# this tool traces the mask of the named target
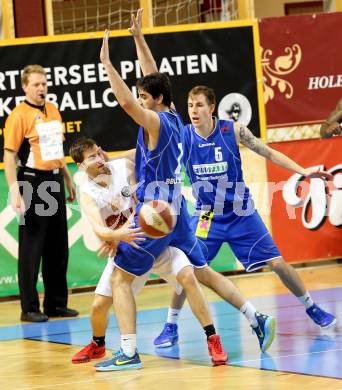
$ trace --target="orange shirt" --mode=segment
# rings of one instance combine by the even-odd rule
[[[19,160],[19,165],[42,170],[50,170],[65,167],[65,162],[63,148],[63,140],[64,140],[62,123],[60,113],[54,104],[47,102],[45,104],[45,112],[26,103],[22,101],[12,112],[6,120],[4,132],[4,149],[10,150],[17,153]]]

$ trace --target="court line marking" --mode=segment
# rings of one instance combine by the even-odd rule
[[[268,356],[263,358],[246,360],[238,361],[230,361],[230,365],[240,364],[244,363],[255,362],[263,360],[271,360],[283,358],[287,358],[299,356],[303,356],[317,354],[329,352],[333,352],[342,351],[342,347],[338,349],[330,349],[318,351],[302,353],[286,355],[270,356]]]

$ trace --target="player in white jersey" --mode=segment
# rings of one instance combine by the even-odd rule
[[[112,161],[106,163],[99,148],[93,140],[88,138],[81,138],[74,142],[70,150],[70,154],[84,175],[80,185],[80,196],[82,209],[89,220],[97,236],[105,242],[100,249],[102,254],[108,253],[110,256],[96,289],[91,311],[91,320],[93,335],[92,342],[76,354],[72,359],[72,363],[83,363],[95,358],[102,358],[105,354],[105,333],[108,322],[108,313],[113,302],[111,277],[115,267],[113,259],[118,242],[123,241],[138,248],[137,242],[144,240],[140,228],[133,229],[130,220],[134,213],[136,202],[134,192],[136,186],[134,174],[134,166],[132,162],[123,158]],[[134,295],[138,294],[147,280],[151,272],[157,274],[173,286],[177,294],[182,293],[182,287],[177,278],[184,274],[187,267],[192,267],[188,259],[180,249],[169,246],[162,253],[155,262],[151,270],[135,278],[131,286]],[[142,363],[137,362],[134,368],[140,368]]]

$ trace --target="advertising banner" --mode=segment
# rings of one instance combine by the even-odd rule
[[[73,140],[81,135],[93,137],[106,151],[126,150],[134,147],[138,127],[119,106],[111,91],[104,69],[99,60],[99,55],[102,42],[102,33],[63,36],[5,41],[0,42],[1,67],[0,72],[0,160],[2,162],[3,130],[6,117],[17,104],[24,99],[20,78],[20,72],[27,64],[40,64],[46,69],[49,89],[47,99],[58,106],[64,121],[66,156]],[[147,34],[146,39],[155,57],[159,70],[169,75],[173,86],[174,99],[177,109],[187,122],[187,93],[193,86],[205,84],[215,89],[217,96],[217,104],[220,115],[224,118],[233,117],[249,125],[256,135],[260,136],[261,123],[264,119],[259,116],[258,102],[262,102],[262,92],[256,76],[261,77],[261,67],[256,65],[255,47],[257,26],[256,22],[222,23],[218,22],[201,25],[192,25],[179,27],[154,29],[152,34]],[[133,38],[126,32],[116,31],[110,39],[110,55],[114,65],[136,97],[136,82],[141,75]]]
[[[268,161],[267,166],[270,198],[272,231],[273,237],[283,256],[287,261],[294,262],[315,260],[342,257],[342,156],[340,152],[342,148],[342,137],[336,137],[332,139],[296,141],[273,143],[271,147],[285,154],[304,167],[329,171],[333,176],[333,181],[327,182],[317,178],[305,179],[299,174],[294,174]]]
[[[96,285],[106,264],[107,259],[98,257],[96,252],[99,244],[88,221],[81,212],[77,202],[74,204],[67,204],[69,246],[68,287],[71,288]],[[15,213],[7,202],[7,197],[8,189],[4,175],[4,171],[0,169],[0,284],[0,297],[19,294],[18,286],[17,265],[18,243],[18,224]],[[218,271],[229,271],[238,269],[239,266],[235,258],[228,245],[224,245],[212,263],[212,267]],[[187,181],[184,193],[188,201],[189,212],[193,212],[194,208],[189,181]],[[77,170],[75,164],[69,164],[68,167],[74,179],[77,183]],[[43,292],[43,286],[41,274],[39,272],[38,281],[38,290]],[[151,275],[152,280],[160,277],[156,275]]]
[[[259,24],[262,52],[261,57],[264,80],[264,98],[266,105],[267,123],[268,127],[281,127],[322,122],[335,107],[338,101],[342,96],[342,59],[338,49],[342,40],[342,13],[325,13],[327,14],[304,15],[268,18],[262,19]]]

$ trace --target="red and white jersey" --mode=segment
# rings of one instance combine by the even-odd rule
[[[86,194],[92,198],[100,211],[103,220],[107,226],[116,229],[122,226],[132,214],[134,210],[134,206],[133,191],[129,183],[129,172],[128,172],[125,159],[118,159],[107,163],[107,167],[109,168],[111,178],[107,187],[100,186],[93,180],[87,177],[81,184],[80,188],[81,192]]]

